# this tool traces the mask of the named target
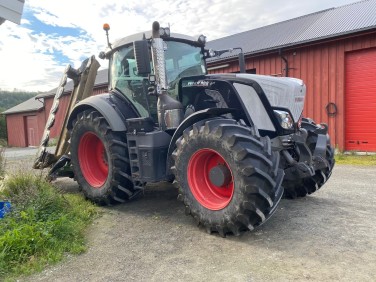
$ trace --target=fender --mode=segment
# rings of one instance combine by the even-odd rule
[[[171,156],[176,146],[175,145],[178,138],[182,135],[184,130],[199,121],[206,119],[214,118],[224,114],[230,113],[234,115],[237,120],[239,118],[237,114],[238,110],[231,108],[209,108],[195,112],[189,116],[185,119],[183,121],[175,131],[169,145],[166,164],[167,166],[166,171],[170,173],[171,161]]]
[[[125,123],[126,119],[131,118],[136,118],[140,116],[133,107],[132,107],[122,98],[118,97],[118,95],[110,93],[92,96],[87,98],[78,103],[74,108],[71,113],[68,120],[67,127],[70,130],[73,126],[73,121],[76,117],[78,113],[91,108],[97,110],[107,121],[112,131],[126,131],[126,127]]]

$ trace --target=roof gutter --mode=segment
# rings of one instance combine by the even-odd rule
[[[42,103],[43,107],[44,105],[44,99],[45,101],[44,97],[37,97],[36,95],[35,100],[36,100],[41,103]]]

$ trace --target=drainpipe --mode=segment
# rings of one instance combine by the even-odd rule
[[[39,97],[35,97],[35,101],[36,100],[41,103],[42,103],[43,107],[44,105],[44,98]]]
[[[243,51],[241,47],[237,47],[232,49],[236,50],[235,49],[241,50],[240,51],[239,55],[238,53],[239,65],[239,72],[242,73],[246,73],[245,64],[245,59]]]
[[[285,64],[285,76],[288,77],[289,77],[289,70],[288,59],[287,61],[286,57],[284,57],[282,53],[282,49],[279,49],[279,55],[284,62]]]

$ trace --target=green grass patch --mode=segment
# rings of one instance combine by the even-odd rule
[[[5,154],[4,156],[5,149],[2,147],[0,147],[0,181],[4,178],[5,172],[6,163]]]
[[[7,140],[2,138],[0,138],[0,147],[7,147]]]
[[[86,250],[84,232],[85,228],[98,213],[97,208],[91,203],[83,199],[81,195],[67,194],[61,194],[55,187],[40,176],[28,174],[21,174],[7,177],[3,182],[0,189],[0,199],[10,201],[12,205],[12,211],[0,220],[0,280],[14,277],[24,274],[29,274],[42,269],[47,265],[60,261],[66,253],[78,254]]]
[[[376,165],[376,155],[363,155],[349,154],[345,154],[341,153],[335,155],[336,164],[355,165],[371,166]]]
[[[51,138],[50,140],[49,138],[48,145],[49,146],[56,146],[58,142],[58,138]]]

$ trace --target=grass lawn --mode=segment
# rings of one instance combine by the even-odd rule
[[[48,265],[53,264],[63,259],[66,253],[78,254],[86,250],[86,243],[84,231],[98,213],[98,208],[80,195],[68,194],[63,194],[55,187],[40,176],[24,173],[18,173],[17,175],[7,176],[0,184],[0,200],[11,202],[11,212],[7,213],[0,221],[0,281],[12,281],[21,275],[27,275],[41,270]]]
[[[336,164],[353,165],[373,166],[376,165],[376,155],[363,155],[349,154],[345,154],[341,153],[335,155]]]

